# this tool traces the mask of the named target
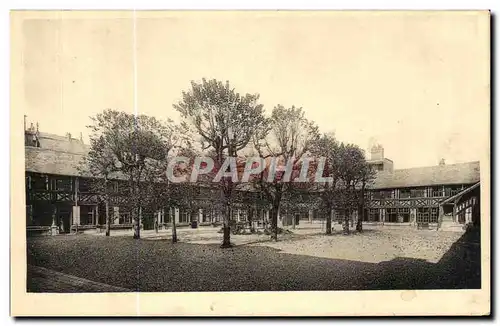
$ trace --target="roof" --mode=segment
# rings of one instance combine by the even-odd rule
[[[391,172],[382,171],[378,172],[374,184],[370,187],[373,189],[379,189],[396,188],[441,185],[466,184],[473,184],[480,181],[480,171],[479,162],[460,163],[456,164],[442,165],[427,167],[423,167],[404,169],[398,169]]]
[[[383,159],[373,159],[367,160],[367,163],[370,164],[378,164],[388,162],[393,163],[393,161],[389,159],[385,158],[381,158]]]
[[[477,182],[477,183],[470,187],[464,190],[453,196],[448,198],[440,203],[440,205],[449,204],[449,203],[453,204],[452,201],[475,189],[480,186],[480,182]]]
[[[47,174],[53,174],[73,176],[81,176],[83,172],[78,169],[84,157],[84,154],[72,153],[42,148],[25,146],[25,171]]]
[[[66,137],[57,135],[40,132],[38,135],[38,139],[40,143],[40,147],[46,149],[52,149],[52,150],[78,154],[86,154],[90,149],[89,145],[84,144],[83,141],[67,136]]]
[[[89,146],[77,139],[44,133],[39,133],[40,148],[35,147],[25,146],[25,170],[29,172],[74,176],[83,176],[80,168],[84,157],[89,150]],[[480,181],[479,161],[439,166],[424,167],[405,169],[397,169],[392,172],[386,171],[382,171],[378,172],[371,189],[381,189],[411,187],[439,185],[466,184],[473,184]],[[248,185],[241,188],[250,191],[254,186]],[[241,165],[239,170],[240,178],[242,173]],[[244,164],[243,158],[239,163]],[[270,161],[266,160],[266,166]],[[202,176],[209,177],[207,174]]]

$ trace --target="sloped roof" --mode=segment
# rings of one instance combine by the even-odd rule
[[[25,167],[26,171],[39,173],[64,175],[73,176],[82,176],[81,168],[84,157],[89,152],[89,146],[77,139],[44,133],[39,133],[40,148],[35,147],[25,146]],[[479,162],[463,163],[437,166],[400,169],[389,172],[382,171],[378,172],[376,178],[370,188],[375,189],[380,189],[410,187],[440,185],[465,184],[473,184],[480,180]],[[239,178],[242,176],[245,159],[241,158],[238,162]],[[207,181],[212,176],[210,174],[200,175],[200,181]],[[240,185],[242,190],[250,190],[254,189],[253,185]],[[266,159],[266,165],[269,165],[269,159]],[[189,168],[184,173],[190,173]]]
[[[398,169],[391,172],[379,171],[371,188],[378,189],[425,186],[442,185],[465,184],[472,184],[480,181],[480,171],[479,162],[471,162],[427,167],[423,167],[404,169]]]
[[[40,143],[41,148],[77,154],[86,154],[89,150],[89,145],[84,144],[81,140],[73,138],[56,135],[42,132],[38,133],[38,139]]]
[[[84,156],[83,154],[65,152],[43,148],[31,147],[27,146],[25,149],[25,171],[47,174],[52,174],[74,176],[82,176],[82,172],[78,168],[83,160]]]

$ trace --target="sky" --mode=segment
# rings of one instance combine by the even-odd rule
[[[39,123],[41,131],[63,135],[69,132],[76,138],[82,131],[84,140],[88,139],[89,117],[107,108],[112,108],[152,115],[162,119],[171,118],[178,121],[179,116],[172,106],[180,100],[183,91],[189,90],[190,82],[213,78],[229,82],[239,93],[257,93],[268,114],[276,104],[302,107],[308,118],[315,121],[323,132],[334,132],[340,141],[354,143],[367,150],[374,141],[383,145],[386,157],[393,160],[396,168],[436,165],[442,157],[449,163],[480,160],[489,149],[489,18],[484,14],[469,12],[428,13],[418,12],[311,12],[137,12],[134,16],[133,12],[58,12],[38,13],[24,19],[17,32],[22,42],[20,53],[13,53],[22,61],[23,106],[28,122]]]

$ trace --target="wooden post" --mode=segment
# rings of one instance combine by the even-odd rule
[[[458,221],[456,214],[457,214],[456,200],[453,205],[453,209],[452,218],[454,223],[457,223]]]
[[[114,208],[113,206],[113,224],[119,224],[119,207],[115,206]]]
[[[78,225],[80,225],[80,208],[78,205],[78,194],[79,182],[79,178],[75,176],[73,185],[74,187],[74,198],[73,215],[72,224],[77,226],[76,232],[78,232]],[[71,230],[71,226],[70,224],[70,228]]]
[[[52,220],[51,231],[51,235],[57,235],[59,230],[59,228],[57,224],[57,206],[55,202],[53,205]]]

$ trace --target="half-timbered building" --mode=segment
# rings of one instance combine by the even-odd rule
[[[370,189],[363,219],[367,222],[386,224],[408,225],[423,228],[460,228],[465,224],[473,222],[479,223],[480,192],[480,173],[479,162],[472,162],[453,164],[445,164],[444,160],[435,166],[401,169],[393,169],[392,161],[385,159],[382,146],[376,146],[372,149],[370,162],[377,172],[376,177]],[[379,162],[390,162],[390,164],[383,164]]]
[[[394,170],[392,161],[384,157],[383,148],[379,146],[372,148],[370,163],[377,172],[375,180],[369,190],[362,217],[365,223],[406,225],[417,228],[459,228],[468,222],[479,222],[479,162],[447,165],[443,163],[437,166]],[[40,132],[37,127],[32,126],[25,131],[26,223],[28,233],[60,234],[78,230],[103,230],[105,223],[106,205],[102,197],[91,189],[92,176],[86,175],[81,168],[81,163],[89,148],[81,138],[74,138],[69,134],[61,136]],[[213,198],[218,195],[217,190],[207,186],[194,185],[193,200],[183,202],[175,207],[142,207],[140,211],[142,226],[147,229],[166,226],[174,220],[181,226],[186,225],[196,219],[200,225],[221,224],[221,213]],[[236,221],[267,221],[270,214],[269,205],[260,193],[249,187],[237,190],[232,206],[232,218]],[[280,214],[280,225],[296,225],[301,220],[312,222],[325,217],[325,213],[315,207],[317,194],[302,192],[283,206],[283,210]],[[132,228],[132,213],[127,194],[128,188],[125,180],[114,179],[108,183],[108,191],[111,195],[108,203],[108,211],[112,218],[112,229]],[[341,212],[333,211],[334,219],[343,220]],[[353,220],[358,219],[358,213],[354,212]]]

